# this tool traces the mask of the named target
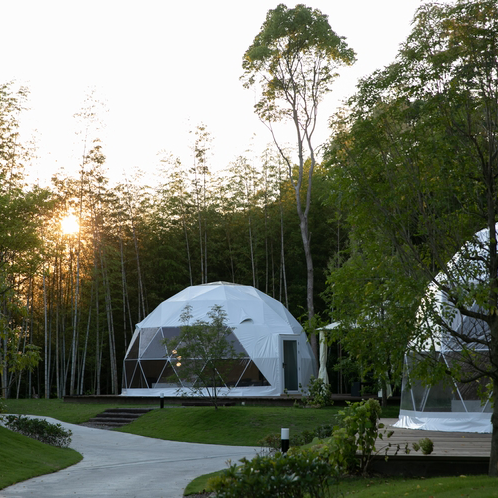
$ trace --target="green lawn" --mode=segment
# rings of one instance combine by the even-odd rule
[[[77,452],[68,448],[57,448],[27,437],[21,435],[4,428],[0,426],[0,489],[36,476],[42,475],[58,471],[76,463],[80,461],[83,457]]]
[[[342,479],[331,489],[330,498],[350,496],[357,498],[372,498],[403,497],[407,496],[411,498],[447,498],[464,497],[487,498],[498,497],[498,486],[497,479],[486,476],[459,476],[457,477],[431,478],[426,479],[418,478],[409,479],[397,478],[378,478],[368,479],[358,478]],[[185,496],[204,492],[207,488],[207,480],[220,472],[210,474],[198,477],[190,483],[185,490]]]
[[[289,407],[236,406],[232,407],[222,407],[217,410],[211,407],[179,407],[160,409],[152,411],[119,430],[125,432],[168,440],[213,444],[252,446],[257,446],[260,440],[266,436],[273,433],[280,434],[281,427],[289,428],[292,434],[301,432],[306,429],[310,430],[320,425],[334,423],[338,408],[308,409]]]
[[[76,424],[82,423],[110,408],[123,407],[123,405],[115,404],[74,403],[66,403],[61,399],[9,399],[2,401],[5,406],[5,413],[46,416],[51,417],[64,422]],[[144,405],[125,405],[128,406],[138,406],[142,407]]]
[[[430,497],[439,498],[471,497],[482,498],[498,497],[498,479],[486,476],[457,476],[457,477],[405,479],[400,478],[394,479],[379,478],[373,479],[359,479],[341,480],[337,489],[345,496],[354,495],[355,498],[376,498],[395,497],[426,498]]]

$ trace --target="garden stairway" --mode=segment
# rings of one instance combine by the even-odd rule
[[[153,410],[153,408],[115,408],[113,409],[109,409],[86,422],[79,425],[88,427],[104,429],[112,429],[124,426],[132,422],[149,411]]]

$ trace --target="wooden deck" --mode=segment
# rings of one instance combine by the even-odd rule
[[[376,448],[380,451],[371,463],[369,468],[371,472],[384,475],[396,475],[408,477],[426,477],[487,474],[489,469],[489,461],[491,446],[491,434],[431,431],[412,429],[402,429],[391,427],[398,419],[381,419],[386,427],[381,432],[393,430],[393,434],[387,441],[392,444],[387,450],[388,458],[386,462],[386,445],[385,440],[377,441]],[[429,455],[423,455],[421,450],[416,452],[412,448],[412,443],[427,437],[434,442],[434,451]],[[408,455],[403,451],[407,442],[411,451]],[[395,456],[397,444],[402,448]]]
[[[434,444],[433,456],[485,457],[489,457],[491,448],[491,434],[452,432],[431,431],[412,429],[403,429],[392,427],[393,424],[397,422],[397,419],[381,419],[388,430],[393,430],[394,434],[387,440],[395,447],[398,443],[403,449],[407,442],[410,448],[412,443],[424,438],[430,438]],[[422,455],[421,451],[415,452],[412,450],[410,455]],[[395,449],[391,448],[387,454],[394,454]],[[377,445],[377,449],[382,448],[382,440]],[[398,454],[402,454],[401,450]]]

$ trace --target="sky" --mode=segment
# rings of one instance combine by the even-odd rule
[[[172,154],[187,167],[193,162],[192,149],[195,128],[203,123],[211,135],[213,148],[209,163],[213,169],[223,169],[240,154],[257,157],[271,140],[269,132],[253,113],[254,92],[244,89],[240,80],[243,55],[259,31],[268,11],[283,2],[267,0],[184,0],[180,1],[160,0],[0,0],[2,56],[0,66],[0,84],[11,80],[30,88],[29,111],[21,116],[23,139],[35,138],[39,160],[31,173],[42,180],[62,168],[69,174],[77,173],[83,151],[83,140],[74,115],[81,111],[86,96],[93,91],[96,98],[106,104],[100,116],[103,126],[99,133],[110,175],[129,178],[135,168],[153,171],[160,158]],[[392,62],[400,45],[410,33],[412,19],[422,0],[310,0],[302,2],[329,16],[330,26],[357,52],[357,62],[353,67],[341,69],[333,90],[319,108],[319,130],[316,137],[317,145],[328,138],[328,119],[343,101],[354,93],[357,80]],[[295,2],[286,2],[290,9]]]

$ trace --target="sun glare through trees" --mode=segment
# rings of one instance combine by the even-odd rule
[[[68,214],[68,215],[64,217],[61,221],[61,225],[62,231],[64,235],[71,235],[77,233],[79,229],[79,225],[77,217],[73,214]]]

